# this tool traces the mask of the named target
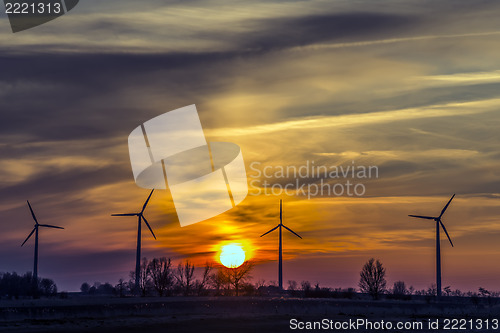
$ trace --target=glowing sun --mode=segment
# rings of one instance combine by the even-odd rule
[[[243,264],[245,260],[245,252],[239,244],[229,244],[222,247],[220,256],[220,260],[222,264],[226,267],[231,268],[236,268]]]

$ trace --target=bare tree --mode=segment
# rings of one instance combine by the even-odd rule
[[[149,277],[148,261],[146,257],[144,257],[141,262],[139,274],[140,274],[139,279],[139,286],[134,285],[134,289],[137,290],[137,287],[141,293],[141,296],[144,297],[146,296],[149,286],[150,288],[151,281]],[[131,271],[130,276],[132,280],[135,280],[135,271]]]
[[[405,283],[404,281],[396,281],[395,283],[394,281],[393,291],[393,295],[398,296],[403,296],[408,294]]]
[[[207,284],[210,282],[210,277],[211,279],[210,273],[212,270],[212,266],[207,262],[205,265],[202,277],[202,279],[196,281],[196,288],[198,296],[200,296],[205,292]]]
[[[126,285],[125,281],[121,278],[120,278],[117,285],[115,286],[115,290],[117,290],[119,294],[120,297],[124,297],[124,293],[126,289]]]
[[[229,280],[228,273],[227,269],[226,269],[222,267],[218,269],[217,270],[217,271],[210,276],[210,282],[212,286],[216,291],[216,295],[221,295],[224,288],[230,289],[229,288]]]
[[[258,289],[265,286],[266,280],[264,279],[259,279],[255,284],[255,288]]]
[[[86,282],[82,283],[82,284],[80,288],[82,294],[88,294],[90,287],[90,285]]]
[[[479,287],[479,293],[481,297],[487,297],[491,296],[491,292],[486,289],[482,287]]]
[[[184,264],[179,263],[175,277],[176,277],[178,286],[185,296],[189,295],[194,283],[193,279],[194,277],[194,268],[195,270],[194,264],[191,264],[187,259]]]
[[[425,295],[430,296],[436,296],[437,294],[437,289],[436,284],[431,284],[430,288],[429,286],[427,290],[427,291],[424,292]]]
[[[385,277],[386,271],[381,262],[378,259],[375,263],[375,258],[371,258],[363,267],[360,273],[360,279],[359,286],[361,291],[370,294],[374,299],[378,299],[379,295],[385,291],[386,286],[386,282]]]
[[[307,292],[311,291],[312,287],[311,288],[311,283],[308,281],[302,281],[301,284],[301,290],[305,292]]]
[[[171,258],[162,257],[160,258],[155,258],[149,263],[148,268],[149,273],[152,280],[153,285],[155,289],[158,293],[160,297],[166,295],[170,290],[173,284],[173,273],[171,267]]]
[[[39,284],[39,291],[42,296],[53,296],[57,295],[57,287],[53,280],[46,278],[42,278]]]
[[[250,273],[253,267],[253,263],[249,262],[251,261],[246,261],[246,262],[239,266],[235,268],[226,268],[230,271],[228,271],[229,283],[234,287],[236,296],[238,296],[241,284],[251,278]]]

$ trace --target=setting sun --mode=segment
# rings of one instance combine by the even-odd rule
[[[245,252],[239,244],[229,244],[222,247],[220,256],[220,260],[222,264],[226,267],[231,268],[236,268],[243,264],[245,260]]]

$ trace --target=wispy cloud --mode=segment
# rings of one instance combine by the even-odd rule
[[[395,38],[382,39],[378,40],[370,40],[353,42],[337,43],[318,43],[313,45],[296,47],[291,49],[292,51],[313,50],[320,50],[342,48],[360,47],[367,46],[372,46],[388,44],[420,41],[431,40],[446,39],[461,38],[474,37],[493,36],[500,35],[500,31],[490,31],[488,32],[467,33],[457,34],[429,35],[415,36]]]
[[[420,81],[422,85],[435,86],[449,86],[468,85],[472,85],[490,83],[495,83],[500,82],[500,70],[496,70],[488,72],[479,72],[457,73],[452,74],[448,75],[434,75],[415,78],[415,81]]]
[[[440,105],[430,105],[425,107],[415,108],[349,115],[344,115],[325,117],[305,118],[298,120],[291,120],[273,124],[248,127],[243,127],[234,129],[228,128],[224,128],[206,131],[209,135],[218,136],[232,136],[255,135],[284,131],[340,127],[349,126],[359,126],[380,123],[426,118],[448,117],[462,115],[468,115],[495,111],[500,105],[500,99],[492,99],[488,100],[459,103],[451,103]]]

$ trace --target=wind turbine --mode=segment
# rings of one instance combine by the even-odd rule
[[[39,224],[38,221],[30,204],[29,201],[27,201],[30,211],[35,222],[34,228],[22,244],[21,247],[28,241],[31,236],[35,233],[35,240],[34,257],[33,280],[33,284],[35,295],[36,296],[38,288],[37,289],[38,279],[38,239],[39,227],[43,227],[61,229],[65,229],[62,227],[56,226],[43,224]]]
[[[282,228],[284,228],[298,237],[302,239],[302,237],[289,228],[285,226],[282,222],[282,200],[280,200],[280,223],[275,227],[260,236],[261,237],[265,236],[265,235],[270,233],[278,228],[279,228],[279,289],[281,290],[283,289],[282,258]]]
[[[408,215],[412,217],[424,219],[433,220],[436,222],[436,278],[437,294],[438,300],[441,296],[441,265],[440,242],[440,225],[445,232],[452,247],[454,246],[448,233],[441,219],[441,218],[447,209],[451,202],[455,196],[455,193],[442,210],[439,216],[435,217],[415,215]]]
[[[141,250],[141,231],[142,221],[143,219],[156,241],[156,237],[152,229],[143,214],[150,199],[155,189],[153,189],[144,204],[142,210],[138,213],[117,214],[113,214],[110,216],[137,216],[138,218],[137,246],[136,258],[135,281],[135,287],[138,292],[139,286],[140,268]]]

